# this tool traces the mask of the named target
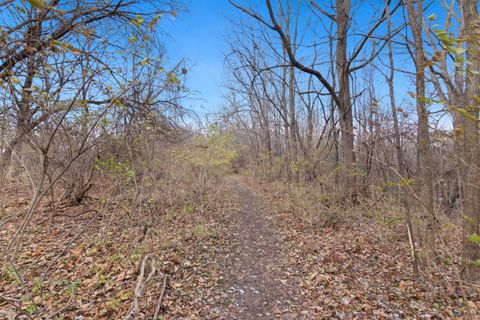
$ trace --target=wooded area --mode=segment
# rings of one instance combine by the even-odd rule
[[[224,103],[212,117],[186,107],[194,89],[187,86],[189,63],[172,60],[165,44],[173,37],[164,27],[180,14],[188,19],[189,1],[176,0],[132,0],[124,1],[0,0],[0,249],[0,319],[462,319],[475,319],[480,316],[480,25],[478,0],[383,0],[375,1],[327,0],[228,1],[238,14],[226,31]]]

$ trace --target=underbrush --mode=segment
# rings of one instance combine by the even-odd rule
[[[195,315],[195,306],[190,297],[181,295],[182,288],[189,286],[199,287],[212,285],[215,271],[209,267],[215,260],[214,248],[219,247],[224,238],[222,226],[216,217],[230,205],[224,194],[221,177],[229,170],[235,154],[229,150],[226,141],[212,133],[192,139],[183,144],[163,145],[159,151],[140,147],[133,151],[114,143],[90,162],[92,177],[87,182],[91,185],[79,201],[73,202],[66,196],[68,183],[61,179],[51,193],[43,198],[19,241],[13,242],[25,220],[31,197],[28,185],[23,183],[23,179],[7,180],[1,189],[0,242],[3,252],[0,262],[0,319],[31,318],[54,319],[72,319],[79,316],[85,319],[142,319],[184,314]]]
[[[438,232],[435,259],[422,266],[419,277],[412,274],[412,258],[403,213],[399,211],[395,201],[390,199],[372,200],[361,200],[357,206],[349,206],[338,200],[338,195],[314,183],[307,185],[260,181],[253,178],[245,178],[246,182],[268,200],[272,221],[280,231],[287,246],[290,262],[303,276],[302,288],[307,301],[323,301],[314,310],[306,304],[305,308],[310,310],[308,314],[310,318],[384,318],[393,319],[416,318],[444,318],[463,319],[470,312],[476,316],[480,314],[479,288],[468,286],[460,281],[461,265],[461,231],[455,218],[442,217],[442,227]]]
[[[221,245],[223,231],[213,217],[228,206],[224,197],[213,194],[208,201],[193,205],[189,203],[175,205],[153,215],[129,215],[126,210],[130,205],[121,197],[110,198],[107,206],[99,200],[92,199],[80,206],[65,208],[58,215],[50,232],[45,232],[46,224],[40,215],[34,222],[24,242],[23,248],[15,262],[15,269],[8,267],[2,271],[0,295],[10,300],[1,302],[1,318],[12,319],[23,313],[40,318],[62,319],[82,316],[86,319],[118,319],[126,315],[135,297],[135,289],[138,283],[141,266],[147,256],[155,260],[153,265],[146,264],[146,274],[154,267],[156,271],[146,284],[140,300],[139,312],[134,319],[151,318],[162,296],[160,315],[189,313],[180,306],[191,303],[178,294],[183,286],[202,286],[191,279],[185,283],[185,277],[191,277],[192,268],[203,271],[202,277],[206,277],[211,270],[206,267],[205,257],[214,262],[215,255],[210,249]],[[6,223],[0,233],[1,243],[6,243],[19,221],[15,219]],[[10,266],[8,262],[2,261],[2,265]],[[166,289],[162,288],[166,279]]]

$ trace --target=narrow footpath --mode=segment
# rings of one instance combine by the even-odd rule
[[[230,302],[221,313],[221,319],[298,319],[298,315],[294,313],[295,307],[299,302],[298,283],[287,266],[285,253],[280,249],[281,239],[279,234],[273,228],[269,222],[260,200],[236,177],[229,177],[226,182],[238,197],[238,209],[232,219],[230,239],[231,246],[228,251],[225,261],[225,280],[223,284]]]

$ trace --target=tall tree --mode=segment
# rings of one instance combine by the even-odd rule
[[[390,104],[393,124],[395,151],[397,161],[398,171],[401,179],[409,178],[407,176],[407,171],[404,159],[404,155],[401,140],[401,135],[398,117],[397,106],[395,96],[394,80],[395,78],[395,66],[392,42],[392,26],[391,17],[388,8],[388,0],[385,0],[385,5],[387,9],[387,26],[388,34],[387,43],[389,67],[389,73],[385,76],[388,84]],[[401,181],[400,179],[399,186],[401,204],[406,213],[406,225],[412,253],[412,267],[414,276],[418,276],[418,255],[414,235],[411,215],[410,206],[406,193],[401,190]]]
[[[352,97],[350,87],[350,77],[356,71],[366,66],[377,56],[380,51],[375,49],[375,45],[372,45],[372,52],[368,58],[357,64],[357,58],[362,54],[367,43],[381,24],[386,20],[385,10],[383,10],[381,16],[356,44],[352,53],[347,56],[348,31],[351,24],[350,17],[351,4],[350,0],[337,0],[333,15],[328,13],[314,1],[310,1],[311,5],[327,17],[335,22],[336,28],[335,63],[338,91],[321,71],[315,66],[311,67],[298,59],[294,49],[296,45],[287,30],[279,23],[270,0],[266,0],[266,5],[268,12],[268,21],[256,13],[237,4],[230,0],[234,6],[255,19],[273,31],[279,36],[288,57],[288,62],[301,71],[314,76],[332,98],[339,112],[340,131],[343,150],[344,176],[345,194],[350,201],[355,203],[357,198],[356,175],[356,165],[354,140],[355,136],[353,122]],[[391,14],[401,6],[401,1],[391,9]]]
[[[465,166],[464,201],[463,200],[464,220],[464,244],[463,255],[465,266],[464,273],[464,277],[467,281],[476,283],[480,282],[480,244],[477,238],[480,233],[480,193],[478,189],[478,183],[480,180],[480,147],[478,119],[479,119],[480,78],[479,74],[480,68],[480,25],[478,7],[478,1],[472,0],[460,0],[461,6],[466,47],[466,59],[468,63],[466,65],[465,104],[462,109],[464,110],[463,123],[463,142]]]
[[[417,128],[417,157],[418,179],[417,183],[421,197],[422,204],[425,210],[422,210],[424,214],[425,227],[423,241],[423,246],[428,259],[435,246],[435,235],[434,230],[435,220],[433,202],[433,173],[429,131],[429,116],[427,108],[426,99],[425,69],[426,63],[423,40],[423,4],[422,0],[407,0],[408,22],[413,38],[413,52],[415,68],[415,88],[416,92],[415,97],[418,121]]]
[[[34,1],[24,2],[20,5],[11,5],[13,1],[4,1],[0,3],[0,9],[4,18],[0,25],[0,85],[9,85],[13,96],[7,98],[14,102],[13,115],[15,122],[15,133],[2,152],[0,162],[0,171],[4,171],[15,148],[19,146],[33,130],[46,121],[54,114],[63,111],[56,108],[40,108],[32,98],[36,87],[35,80],[41,67],[55,65],[54,60],[71,54],[73,64],[80,53],[94,59],[109,58],[101,61],[103,66],[111,67],[107,72],[115,75],[114,62],[123,59],[123,55],[114,51],[121,47],[125,47],[128,42],[124,34],[132,36],[132,42],[138,37],[147,36],[155,27],[162,14],[174,13],[181,8],[179,2],[172,0],[150,1],[146,0],[122,1],[76,1],[53,0],[50,1]],[[100,46],[109,49],[109,54],[99,58],[96,51],[87,51]],[[83,46],[90,42],[97,44],[92,46]],[[123,40],[118,41],[119,31]]]

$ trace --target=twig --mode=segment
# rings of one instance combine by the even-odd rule
[[[58,260],[67,250],[83,233],[88,227],[88,226],[96,220],[99,216],[103,210],[101,211],[97,211],[97,213],[84,227],[64,248],[55,258],[49,265],[45,271],[42,276],[43,280],[47,274],[53,266]],[[95,211],[97,210],[93,210],[91,211]]]
[[[8,304],[9,304],[26,316],[30,319],[33,320],[33,318],[24,310],[17,304],[12,300],[1,295],[0,296],[0,300],[6,302]]]
[[[144,281],[145,275],[145,269],[148,259],[151,257],[147,254],[143,259],[141,263],[140,273],[137,279],[137,284],[134,293],[135,293],[135,297],[126,316],[123,318],[126,320],[134,319],[140,310],[139,304],[142,297],[146,285],[154,275],[156,272],[155,263],[155,259],[152,258],[150,263],[151,267],[151,270],[148,275]]]
[[[152,320],[155,320],[159,318],[159,314],[162,302],[166,288],[167,280],[168,277],[165,273],[164,275],[163,284],[161,293],[159,297],[155,311],[154,316]]]
[[[416,257],[414,243],[413,239],[412,230],[411,231],[410,226],[407,222],[406,225],[406,226],[408,237],[409,242],[412,256],[413,261],[414,260],[416,260]]]
[[[0,222],[0,229],[2,229],[3,225],[4,225],[10,221],[14,219],[19,217],[19,214],[17,213],[15,213],[10,216],[5,218],[4,220]]]
[[[88,209],[79,213],[71,214],[71,215],[64,213],[59,213],[55,214],[55,218],[58,217],[64,217],[71,218],[75,218],[88,213],[93,212],[98,212],[97,210],[93,209]],[[44,223],[49,221],[50,219],[50,217],[48,217],[42,220],[43,221],[38,222],[38,225],[44,224]],[[64,206],[66,207],[58,208],[57,207],[57,211],[59,209],[68,208],[68,206]]]
[[[46,320],[49,320],[55,317],[69,308],[69,307],[75,296],[75,294],[72,294],[66,304],[60,309],[56,311],[46,318]]]

